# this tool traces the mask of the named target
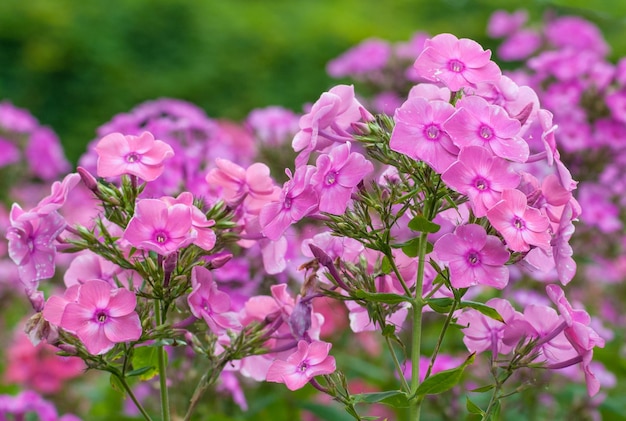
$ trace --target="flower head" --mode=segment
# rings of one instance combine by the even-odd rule
[[[288,389],[293,391],[301,388],[312,379],[316,376],[320,375],[333,373],[336,369],[336,365],[334,357],[328,355],[332,344],[319,341],[315,341],[311,343],[302,340],[298,342],[296,351],[287,357],[285,361],[276,359],[270,366],[267,372],[266,380],[270,382],[285,383]]]
[[[153,181],[161,175],[164,169],[163,161],[173,156],[174,152],[171,146],[160,140],[155,140],[153,135],[149,132],[145,132],[138,136],[126,135],[119,133],[112,133],[103,137],[97,144],[95,149],[99,156],[97,163],[97,174],[101,177],[113,177],[128,174],[136,176],[146,181]]]

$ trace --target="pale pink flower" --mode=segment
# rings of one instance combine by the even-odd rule
[[[526,194],[516,189],[507,189],[502,192],[502,200],[493,206],[487,213],[487,218],[503,237],[511,250],[520,252],[529,251],[531,245],[546,249],[550,248],[551,235],[549,219],[538,209],[528,206]]]
[[[473,145],[482,146],[492,151],[497,156],[517,162],[526,162],[529,155],[529,147],[526,141],[520,136],[521,124],[519,120],[510,117],[504,109],[497,105],[491,105],[484,99],[478,96],[467,96],[457,102],[457,112],[446,121],[444,127],[456,145],[460,147]]]
[[[319,341],[315,341],[310,344],[303,340],[298,342],[297,349],[293,354],[289,355],[285,361],[276,359],[270,366],[267,372],[266,381],[271,382],[283,383],[292,391],[302,388],[307,383],[316,376],[333,373],[336,369],[336,365],[334,357],[328,355],[332,344]]]
[[[299,129],[298,121],[300,117],[290,110],[279,106],[271,106],[264,108],[259,108],[252,110],[246,119],[246,124],[260,141],[269,146],[278,146],[284,144],[287,140],[292,138]]]
[[[192,270],[191,278],[192,290],[187,299],[188,304],[193,315],[198,318],[204,319],[211,331],[217,334],[221,334],[228,329],[236,329],[242,326],[237,319],[237,314],[231,311],[230,297],[227,293],[218,290],[217,285],[214,281],[210,271],[202,266],[195,266]]]
[[[41,217],[34,213],[24,212],[17,203],[12,205],[10,216],[11,226],[6,229],[6,236],[8,243],[8,255],[18,267],[20,279],[30,293],[37,288],[38,280],[51,278],[54,274],[56,249],[54,242],[57,237],[66,228],[66,221],[55,211]]]
[[[508,284],[509,274],[508,268],[504,265],[508,260],[510,255],[498,237],[486,234],[485,228],[476,224],[468,224],[457,227],[454,233],[444,235],[434,244],[434,252],[438,258],[449,266],[450,272],[450,282],[454,288],[466,288],[478,284],[491,286],[500,289],[504,288]]]
[[[514,188],[518,186],[520,181],[520,176],[514,172],[509,162],[502,158],[496,156],[483,147],[477,146],[468,146],[461,149],[457,161],[448,167],[441,177],[448,186],[460,193],[467,195],[470,199],[472,210],[477,217],[482,217],[486,215],[488,210],[494,206],[501,198],[502,191],[508,188]]]
[[[501,75],[500,69],[490,58],[492,52],[483,50],[479,44],[472,40],[463,38],[459,39],[451,34],[440,34],[426,41],[424,50],[413,64],[419,75],[428,80],[442,83],[452,91],[458,91],[466,87],[473,87],[482,82],[497,82]]]
[[[184,192],[175,198],[167,196],[161,197],[160,200],[164,201],[169,207],[181,204],[186,206],[190,209],[191,215],[191,226],[190,236],[195,237],[192,243],[206,250],[212,250],[216,242],[216,234],[212,228],[215,224],[215,220],[208,220],[206,216],[194,203],[194,198],[191,192]]]
[[[57,181],[53,182],[50,195],[40,200],[36,207],[31,210],[31,211],[43,216],[59,209],[66,203],[69,192],[79,183],[81,179],[79,173],[70,173],[64,177],[64,178],[61,182]]]
[[[334,78],[339,78],[347,76],[356,77],[380,70],[384,68],[391,57],[392,49],[390,44],[386,41],[375,38],[371,38],[363,41],[329,62],[326,68],[328,74]]]
[[[142,333],[141,321],[135,311],[136,303],[136,295],[125,288],[114,288],[107,282],[100,280],[91,280],[79,286],[77,292],[76,301],[67,303],[63,311],[59,327],[77,335],[86,347],[88,352],[95,355],[103,354],[113,348],[116,343],[135,341],[139,339]]]
[[[30,136],[24,152],[26,158],[31,172],[43,180],[52,180],[68,172],[71,167],[64,154],[63,148],[59,139],[55,132],[48,127],[43,126],[37,128]]]
[[[497,10],[490,16],[487,28],[488,35],[493,38],[498,38],[511,35],[518,31],[526,22],[528,18],[528,12],[524,10],[518,10],[512,13],[502,10]]]
[[[167,255],[193,242],[198,234],[192,231],[192,213],[189,205],[177,204],[170,206],[164,201],[157,199],[144,199],[137,202],[135,214],[129,223],[124,233],[123,238],[136,248],[142,250],[150,250],[162,255]]]
[[[393,150],[404,154],[414,159],[424,161],[439,173],[443,172],[448,166],[454,162],[459,150],[443,127],[445,121],[455,113],[455,108],[448,102],[436,100],[429,100],[419,97],[411,97],[395,111],[394,119],[396,123],[390,138],[389,147]]]
[[[153,181],[161,175],[164,169],[164,160],[173,156],[174,152],[171,146],[160,140],[155,140],[151,132],[144,132],[138,136],[111,133],[102,138],[97,144],[95,149],[98,154],[97,173],[99,177],[113,177],[128,174],[136,176],[146,181]]]
[[[104,280],[113,286],[118,286],[116,282],[120,282],[123,286],[133,286],[133,278],[140,280],[139,275],[134,271],[121,268],[120,266],[92,252],[86,252],[83,254],[79,255],[72,260],[63,277],[66,287],[82,284],[89,280],[96,279]]]
[[[255,163],[251,165],[246,169],[226,159],[216,158],[215,161],[217,168],[210,170],[206,177],[206,181],[212,186],[221,188],[221,196],[228,205],[235,206],[245,199],[249,208],[251,203],[265,203],[266,199],[274,193],[274,183],[270,175],[270,169],[264,163]]]
[[[261,210],[259,216],[259,222],[261,226],[263,234],[271,240],[277,240],[287,229],[292,224],[313,213],[317,208],[319,200],[318,195],[312,187],[310,181],[312,176],[315,171],[315,167],[311,166],[304,166],[296,168],[294,176],[287,169],[287,175],[291,179],[284,183],[278,202],[277,200],[266,204]]]
[[[319,191],[319,211],[335,214],[340,214],[344,213],[351,196],[353,190],[363,179],[367,174],[373,171],[373,165],[362,154],[351,152],[350,143],[346,143],[335,147],[327,154],[323,154],[318,157],[316,163],[316,171],[311,178],[310,184]]]

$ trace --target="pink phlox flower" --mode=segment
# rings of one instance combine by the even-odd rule
[[[70,414],[59,416],[57,410],[52,402],[45,399],[34,391],[29,390],[25,390],[14,396],[6,394],[0,395],[0,414],[3,419],[16,420],[31,419],[36,419],[40,421],[80,421],[80,418]],[[8,414],[8,418],[4,417]]]
[[[621,231],[623,228],[623,223],[620,217],[620,207],[614,202],[613,195],[608,186],[599,183],[591,182],[586,182],[580,185],[578,192],[578,199],[584,211],[581,216],[581,220],[588,225],[597,227],[602,232],[606,234]]]
[[[319,201],[318,194],[311,185],[311,179],[316,169],[312,166],[297,167],[294,175],[287,169],[286,172],[290,180],[284,183],[279,200],[268,203],[261,209],[259,216],[259,222],[262,228],[263,234],[272,240],[278,239],[286,230],[290,225],[301,220],[306,216],[312,214],[317,209]]]
[[[348,76],[359,78],[366,77],[368,73],[372,73],[382,70],[387,64],[391,56],[392,50],[391,45],[387,41],[375,38],[371,38],[363,41],[329,62],[326,67],[327,73],[334,78],[340,78]]]
[[[131,288],[133,284],[133,278],[140,279],[138,274],[132,270],[126,270],[96,254],[91,252],[86,252],[74,258],[65,272],[63,277],[66,287],[82,284],[89,280],[96,279],[104,280],[114,287],[120,286],[118,283],[122,286]]]
[[[209,270],[200,266],[195,266],[192,270],[191,278],[192,290],[187,299],[191,312],[195,317],[203,319],[214,333],[220,334],[229,329],[239,329],[241,325],[238,320],[237,313],[231,311],[230,298],[228,294],[218,289]]]
[[[531,29],[522,29],[504,40],[497,50],[497,54],[501,60],[510,61],[523,60],[528,58],[537,51],[538,51],[542,44],[542,35],[535,30]]]
[[[487,217],[492,226],[502,235],[508,247],[513,251],[524,252],[530,250],[530,246],[536,246],[549,250],[551,238],[550,225],[549,219],[538,209],[527,206],[527,198],[525,194],[518,190],[514,189],[505,189],[502,193],[502,200],[495,204],[487,213]]]
[[[63,148],[59,139],[55,132],[48,127],[42,126],[32,132],[27,143],[24,153],[28,163],[30,171],[38,177],[44,180],[52,180],[68,172],[71,167],[64,154]]]
[[[77,173],[71,173],[64,177],[63,182],[55,181],[51,187],[51,193],[40,201],[36,207],[30,211],[42,216],[58,210],[64,205],[67,200],[69,192],[77,186],[80,181],[80,175]]]
[[[19,162],[21,158],[21,153],[18,147],[13,141],[0,137],[0,168],[6,166]]]
[[[458,91],[466,87],[476,87],[476,84],[483,82],[496,82],[501,76],[501,72],[498,66],[490,60],[491,54],[490,50],[485,51],[477,42],[466,38],[459,39],[451,34],[440,34],[426,41],[424,50],[414,63],[414,67],[420,76],[430,81],[442,83],[452,91]]]
[[[134,311],[136,306],[136,297],[134,293],[124,288],[114,288],[107,282],[100,280],[91,280],[79,286],[77,292],[76,301],[67,303],[62,314],[59,327],[77,335],[91,354],[100,355],[112,349],[116,343],[135,341],[139,339],[142,333],[142,329],[138,314]],[[53,312],[53,319],[59,312]],[[46,311],[44,307],[44,317],[46,317]]]
[[[191,212],[191,236],[194,237],[193,244],[208,251],[212,250],[216,242],[216,234],[212,228],[215,224],[216,221],[207,219],[206,215],[195,205],[193,195],[189,192],[183,192],[175,198],[167,196],[159,198],[170,206],[174,206],[180,204],[187,206]]]
[[[478,96],[467,96],[457,102],[457,112],[450,117],[444,124],[444,129],[448,132],[454,143],[460,147],[473,145],[487,147],[497,156],[517,162],[526,162],[529,155],[529,147],[526,141],[520,137],[521,127],[520,121],[510,117],[502,107],[495,105],[491,105],[484,99]]]
[[[99,177],[113,177],[128,174],[136,176],[146,181],[153,181],[161,175],[164,169],[164,160],[173,156],[174,152],[171,146],[160,140],[155,140],[153,135],[149,132],[144,132],[138,136],[113,133],[104,136],[97,144],[95,149],[98,154],[97,173]]]
[[[528,12],[525,10],[517,10],[511,13],[503,10],[497,10],[490,16],[487,27],[487,33],[492,38],[499,38],[512,35],[522,28],[527,21],[528,17]]]
[[[298,121],[300,117],[290,110],[279,106],[270,106],[265,108],[258,108],[251,111],[246,118],[246,124],[258,139],[263,143],[272,146],[279,146],[284,144],[287,140],[292,138],[299,129]]]
[[[484,315],[478,311],[470,308],[465,309],[458,314],[456,323],[464,328],[462,331],[464,336],[463,341],[469,351],[479,353],[489,350],[494,354],[494,359],[497,354],[507,354],[512,350],[514,345],[510,344],[505,344],[502,340],[504,336],[505,329],[513,320],[523,318],[522,314],[516,311],[508,300],[497,298],[492,298],[484,304],[496,310],[504,321],[504,323]]]
[[[298,343],[296,351],[284,360],[275,360],[268,369],[266,380],[269,382],[283,383],[292,391],[302,388],[307,383],[316,376],[333,373],[336,369],[336,365],[334,357],[328,355],[332,344],[320,341],[316,341],[309,343],[301,339]]]
[[[444,235],[434,244],[434,252],[438,258],[449,266],[450,272],[450,282],[454,288],[466,288],[478,284],[491,286],[500,289],[504,288],[508,284],[509,274],[508,268],[504,266],[510,255],[498,237],[486,234],[485,228],[476,224],[468,224],[457,227],[454,233]]]
[[[472,210],[477,217],[483,217],[499,201],[504,190],[518,187],[520,180],[520,175],[515,172],[509,162],[499,157],[495,156],[485,148],[478,146],[468,146],[461,149],[458,158],[442,175],[442,180],[451,188],[469,197]]]
[[[75,303],[78,297],[79,288],[81,284],[74,284],[66,289],[63,296],[55,295],[50,296],[46,302],[42,312],[44,319],[53,325],[60,327],[63,314],[68,303]]]
[[[440,100],[445,102],[449,102],[451,96],[451,92],[448,88],[439,86],[434,84],[426,83],[419,83],[411,88],[408,94],[407,100],[409,99],[417,97],[432,101]]]
[[[424,161],[439,173],[443,172],[448,166],[454,162],[459,150],[443,127],[445,121],[454,114],[455,109],[450,103],[436,100],[428,100],[418,97],[409,98],[400,108],[395,111],[394,119],[396,123],[391,136],[389,145],[392,150],[402,153],[414,159]]]
[[[225,159],[216,158],[215,161],[217,168],[210,170],[206,177],[206,181],[210,184],[221,188],[221,196],[230,206],[236,206],[245,199],[251,200],[260,199],[261,203],[264,203],[264,198],[272,194],[274,190],[274,183],[270,176],[270,169],[265,164],[259,163],[253,164],[246,169],[232,162]]]
[[[8,241],[8,253],[10,258],[18,267],[19,277],[29,293],[37,289],[39,280],[51,278],[55,271],[55,264],[56,248],[54,244],[55,239],[62,233],[66,226],[64,218],[54,211],[44,216],[39,216],[35,213],[29,212],[24,212],[18,204],[14,203],[11,209],[10,216],[11,226],[6,229],[6,237]]]
[[[599,28],[584,18],[575,16],[563,16],[548,23],[545,27],[545,34],[549,42],[558,48],[570,47],[574,50],[587,50],[592,51],[599,56],[604,56],[608,54],[609,48]]]
[[[170,206],[163,200],[155,199],[142,199],[137,202],[134,215],[123,234],[123,239],[138,249],[153,251],[161,255],[168,255],[192,243],[197,237],[197,232],[192,230],[192,212],[189,206],[184,204],[177,204]]]
[[[287,259],[286,257],[289,245],[286,236],[283,235],[276,240],[261,239],[258,242],[261,247],[261,250],[263,262],[263,266],[266,272],[271,275],[282,273],[287,267]]]
[[[302,240],[301,252],[308,257],[314,257],[309,247],[311,243],[323,250],[333,259],[340,258],[345,261],[356,263],[359,257],[364,251],[364,246],[357,240],[347,237],[340,237],[333,235],[328,231],[319,233],[310,239]]]
[[[7,100],[3,100],[0,104],[0,126],[5,131],[21,133],[26,133],[34,131],[39,126],[39,122],[37,120],[28,110],[17,107]]]
[[[320,151],[335,142],[343,143],[353,141],[352,137],[349,131],[351,124],[359,121],[364,118],[369,119],[374,118],[364,108],[355,97],[353,85],[338,85],[323,94],[313,105],[310,112],[302,116],[299,122],[300,129],[292,141],[293,150],[300,153],[296,159],[296,167],[306,164],[312,151]]]
[[[332,148],[328,154],[323,154],[318,157],[316,163],[316,171],[312,176],[310,182],[319,192],[319,211],[340,215],[345,212],[353,190],[363,179],[366,175],[373,171],[373,164],[365,158],[362,154],[350,151],[350,142]]]

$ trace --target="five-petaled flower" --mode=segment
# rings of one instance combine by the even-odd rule
[[[98,154],[97,167],[97,174],[101,177],[113,177],[130,174],[146,181],[155,181],[164,171],[164,160],[173,156],[174,152],[171,146],[160,140],[155,140],[153,135],[149,132],[145,132],[138,136],[126,135],[119,133],[112,133],[102,138],[97,144],[95,149]]]
[[[301,388],[312,379],[316,376],[320,375],[333,373],[336,369],[336,365],[334,357],[328,355],[332,344],[319,341],[308,343],[301,339],[298,343],[296,351],[288,356],[286,360],[275,360],[270,366],[267,373],[266,380],[270,382],[285,383],[288,389],[293,391]]]

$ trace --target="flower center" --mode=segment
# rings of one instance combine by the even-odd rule
[[[290,209],[292,205],[292,199],[288,197],[284,199],[284,208],[286,209]]]
[[[95,318],[97,322],[102,323],[106,322],[107,318],[108,320],[108,315],[103,310],[99,310],[95,315]]]
[[[325,184],[327,185],[331,185],[335,184],[337,175],[338,174],[334,171],[332,171],[328,173],[325,178]]]
[[[160,231],[156,233],[155,237],[154,237],[156,242],[161,244],[165,243],[168,239],[168,236],[162,231]]]
[[[482,139],[486,140],[490,140],[494,135],[493,130],[489,127],[485,125],[482,125],[479,129],[479,135]]]
[[[431,140],[437,140],[440,136],[440,131],[439,127],[433,124],[427,126],[425,130],[426,137]]]
[[[471,250],[467,255],[467,261],[470,265],[475,266],[479,264],[480,264],[480,258],[479,254],[475,251]]]
[[[298,365],[297,370],[300,372],[305,372],[308,368],[308,364],[305,360]]]
[[[453,72],[458,73],[463,72],[465,69],[465,64],[460,61],[456,59],[453,59],[448,62],[448,69]]]
[[[127,154],[125,158],[127,162],[132,163],[136,162],[140,160],[140,156],[136,153],[134,152],[130,152],[132,153]]]
[[[489,188],[488,183],[484,178],[476,178],[474,182],[474,186],[477,190],[482,191],[483,191]]]
[[[523,230],[525,228],[525,224],[523,220],[521,218],[517,217],[515,217],[513,221],[513,225],[519,230]]]

